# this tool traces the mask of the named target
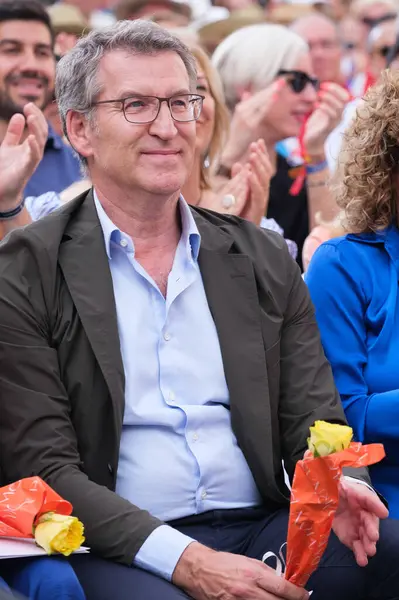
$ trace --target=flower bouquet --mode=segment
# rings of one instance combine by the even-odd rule
[[[37,544],[43,548],[48,554],[59,553],[68,556],[80,547],[84,541],[84,526],[76,517],[70,516],[72,512],[72,505],[63,499],[39,477],[30,477],[4,487],[0,488],[0,537],[34,538]]]
[[[385,455],[383,444],[372,444],[364,446],[360,443],[351,442],[353,433],[350,427],[317,421],[310,429],[310,436],[308,440],[308,448],[303,459],[296,464],[292,488],[289,518],[285,578],[300,587],[304,587],[312,573],[316,570],[327,545],[339,499],[339,486],[343,467],[364,467],[379,462]]]

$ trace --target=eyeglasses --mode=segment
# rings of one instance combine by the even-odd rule
[[[280,76],[287,76],[287,81],[291,88],[294,93],[298,94],[302,92],[308,84],[312,85],[316,91],[319,89],[319,80],[315,78],[310,77],[307,73],[301,71],[295,70],[280,70],[277,75]]]
[[[162,102],[166,102],[169,108],[173,120],[180,122],[188,122],[197,120],[201,113],[204,96],[191,94],[183,94],[165,98],[150,96],[142,96],[138,95],[116,100],[106,100],[93,103],[92,106],[111,103],[120,103],[125,118],[129,123],[138,124],[149,124],[156,120],[159,114]]]

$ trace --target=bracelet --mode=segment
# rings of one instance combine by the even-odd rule
[[[231,177],[231,169],[228,167],[222,164],[220,164],[216,172],[216,176],[220,176],[223,177],[230,179]]]
[[[13,209],[4,212],[0,212],[0,220],[6,220],[14,218],[16,216],[21,213],[23,209],[25,204],[25,200],[23,199],[19,205]]]
[[[313,174],[320,172],[324,170],[328,167],[328,164],[326,160],[323,161],[315,164],[307,164],[306,167],[306,172],[308,175]]]

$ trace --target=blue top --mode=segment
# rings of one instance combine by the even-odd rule
[[[82,174],[80,161],[75,151],[60,138],[49,125],[48,137],[44,151],[44,155],[35,172],[30,179],[24,191],[24,197],[33,196],[39,196],[49,191],[53,191],[59,193],[75,182],[82,179]]]
[[[305,278],[315,307],[325,353],[332,366],[336,384],[341,396],[348,421],[354,430],[356,439],[364,443],[379,442],[384,444],[387,456],[385,460],[370,469],[373,485],[389,501],[391,517],[399,518],[399,285],[399,229],[393,225],[384,231],[377,233],[354,235],[333,239],[323,244],[314,255]]]
[[[173,266],[168,278],[166,299],[153,279],[136,259],[134,241],[112,223],[95,195],[95,202],[102,229],[112,277],[122,357],[125,375],[125,408],[118,466],[116,488],[118,494],[162,520],[167,521],[212,510],[251,507],[261,504],[261,498],[250,470],[231,427],[230,402],[217,331],[208,304],[198,263],[201,237],[187,203],[181,197],[179,203],[182,226],[182,234],[176,250]],[[166,524],[155,530],[146,540],[134,559],[136,565],[169,579],[183,551],[193,540]]]

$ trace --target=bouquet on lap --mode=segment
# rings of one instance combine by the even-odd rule
[[[63,499],[49,486],[40,478],[36,476],[20,480],[7,486],[0,488],[0,537],[31,538],[49,554],[58,553],[68,556],[80,547],[84,541],[84,526],[76,517],[71,516],[72,510],[72,505]]]

